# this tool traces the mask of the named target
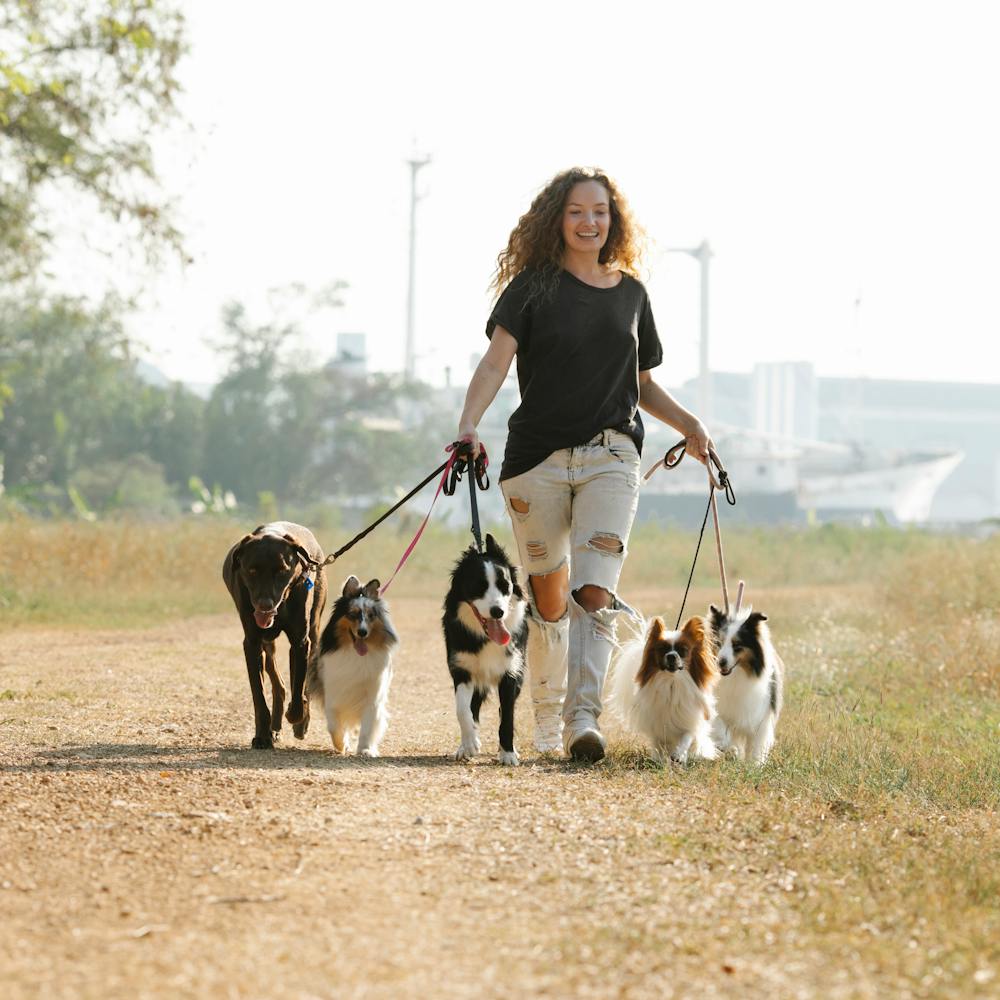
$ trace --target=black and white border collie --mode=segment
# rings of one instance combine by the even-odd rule
[[[754,612],[750,606],[730,617],[713,605],[709,607],[711,626],[717,649],[717,659],[721,677],[716,690],[716,717],[713,723],[713,737],[720,750],[729,750],[741,758],[748,757],[756,764],[765,762],[775,740],[775,727],[782,708],[784,666],[772,643],[765,614]]]
[[[333,748],[339,753],[349,752],[352,737],[357,734],[357,755],[376,758],[388,722],[387,700],[392,677],[392,657],[399,640],[390,620],[387,606],[380,596],[380,582],[375,578],[363,587],[358,578],[352,575],[346,581],[321,638],[319,655],[310,666],[307,688],[310,699],[323,703]]]
[[[480,751],[479,722],[480,707],[492,688],[498,688],[500,710],[498,762],[505,765],[517,765],[519,760],[513,744],[515,703],[522,687],[528,631],[527,602],[518,580],[518,571],[491,534],[487,534],[484,554],[471,545],[455,565],[444,604],[443,627],[449,671],[454,685],[456,710],[462,737],[454,759],[469,760]]]

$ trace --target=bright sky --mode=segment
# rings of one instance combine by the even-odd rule
[[[182,72],[190,131],[159,146],[161,175],[178,200],[194,263],[153,282],[154,302],[133,324],[159,366],[172,376],[207,382],[220,365],[208,346],[224,301],[240,298],[260,322],[269,318],[266,290],[299,282],[315,290],[336,279],[348,281],[344,308],[315,315],[304,347],[320,359],[333,352],[337,331],[366,332],[372,368],[402,369],[406,308],[410,156],[415,144],[434,158],[420,181],[416,322],[420,377],[439,383],[448,364],[457,383],[468,380],[470,355],[483,351],[488,285],[497,253],[537,190],[552,174],[572,164],[600,165],[616,178],[658,247],[648,284],[667,359],[658,373],[663,384],[675,385],[697,372],[698,267],[690,257],[662,253],[668,248],[713,244],[710,365],[727,371],[750,371],[756,361],[809,360],[820,374],[1000,382],[1000,130],[997,126],[999,8],[991,2],[623,2],[386,3],[188,1],[191,54]]]

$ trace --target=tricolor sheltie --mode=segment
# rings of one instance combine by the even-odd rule
[[[765,615],[748,607],[730,617],[713,605],[710,609],[711,626],[718,650],[718,666],[722,676],[717,689],[717,716],[713,724],[713,736],[720,750],[732,749],[740,758],[747,756],[755,763],[764,763],[773,745],[775,727],[783,702],[783,664],[772,643]]]
[[[713,690],[718,679],[714,650],[706,622],[700,617],[691,618],[680,631],[669,631],[661,617],[650,620],[645,636],[624,644],[614,659],[611,678],[611,706],[627,728],[642,735],[652,744],[654,755],[662,762],[666,757],[678,764],[686,763],[690,755],[711,760],[718,754],[709,729],[715,708]]]
[[[488,533],[483,554],[471,545],[455,565],[444,604],[443,627],[449,671],[454,685],[456,710],[462,737],[454,759],[467,761],[480,751],[479,722],[480,707],[492,688],[498,688],[500,707],[498,762],[507,765],[517,765],[518,757],[513,744],[515,703],[522,687],[528,631],[526,599],[518,581],[518,571],[492,536]]]
[[[376,578],[363,587],[357,577],[351,575],[344,584],[342,594],[334,604],[332,614],[321,636],[319,657],[312,662],[307,680],[310,699],[323,703],[332,744],[337,752],[349,752],[352,735],[357,734],[357,754],[375,758],[388,721],[387,701],[392,675],[392,655],[399,641],[389,618],[387,605],[379,596],[380,583]]]

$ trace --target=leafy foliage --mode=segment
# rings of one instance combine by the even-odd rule
[[[171,220],[169,208],[157,186],[149,141],[150,134],[175,114],[178,89],[176,67],[184,51],[184,21],[175,3],[164,0],[9,0],[0,9],[0,163],[0,278],[9,281],[31,275],[41,262],[52,235],[42,204],[47,188],[86,196],[106,216],[125,225],[130,236],[143,238],[149,251],[165,246],[180,248],[180,237]]]
[[[138,375],[131,346],[121,327],[120,304],[110,299],[95,311],[69,298],[0,307],[0,371],[6,373],[10,391],[0,429],[0,459],[7,498],[25,509],[48,513],[78,513],[125,510],[163,516],[199,501],[203,510],[216,510],[216,499],[232,493],[241,505],[273,512],[281,505],[306,506],[346,497],[367,509],[413,484],[438,463],[454,419],[427,387],[387,375],[352,376],[334,367],[301,368],[288,361],[294,324],[251,324],[242,305],[226,306],[218,348],[228,360],[228,370],[206,402],[178,383],[164,387],[150,385]]]

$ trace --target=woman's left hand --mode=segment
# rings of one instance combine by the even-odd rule
[[[686,453],[705,464],[709,461],[710,450],[714,451],[715,447],[707,429],[699,420],[693,429],[687,434],[685,441]]]

